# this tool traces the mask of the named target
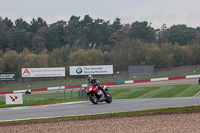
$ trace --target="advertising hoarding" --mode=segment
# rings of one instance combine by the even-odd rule
[[[53,68],[22,68],[22,77],[60,77],[65,76],[65,67],[57,67]]]
[[[153,75],[154,67],[153,65],[143,65],[139,66],[130,66],[128,67],[129,73],[129,75]]]
[[[16,81],[17,79],[17,74],[15,73],[0,73],[0,81]]]
[[[96,75],[111,74],[113,74],[113,65],[96,65],[94,66],[70,66],[70,75],[91,75],[89,74]]]

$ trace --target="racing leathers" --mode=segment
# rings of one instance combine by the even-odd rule
[[[94,78],[95,79],[90,79],[92,80],[88,83],[92,83],[93,86],[98,86],[99,89],[103,92],[105,97],[107,97],[106,93],[102,86],[100,84],[98,80]]]

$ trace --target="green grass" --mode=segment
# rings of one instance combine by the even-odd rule
[[[110,89],[109,91],[113,98],[114,99],[125,99],[142,98],[157,98],[174,97],[191,97],[193,96],[200,91],[200,85],[196,84],[184,84],[182,85],[172,85],[160,86],[142,87],[123,88],[119,89]]]
[[[55,93],[47,93],[37,94],[33,94],[23,95],[23,105],[6,105],[5,102],[5,96],[0,96],[0,108],[13,107],[20,106],[24,106],[39,105],[52,104],[61,103],[70,102],[79,101],[83,101],[87,100],[87,98],[83,96],[83,97],[78,96],[78,91],[72,91],[74,92],[68,91],[66,91],[65,94],[65,99],[64,96],[64,92],[62,91],[58,92],[59,96],[58,98],[57,95],[56,91]]]
[[[113,99],[125,99],[144,98],[158,98],[177,97],[192,97],[200,91],[200,85],[196,84],[185,84],[181,85],[171,85],[161,86],[141,87],[122,88],[116,89],[109,89],[109,93],[111,94]],[[69,91],[67,92],[66,93],[66,98],[64,101],[64,94],[63,92],[59,92],[59,94],[60,100],[57,100],[57,93],[36,94],[27,95],[23,95],[24,99],[32,99],[34,99],[29,101],[27,100],[24,102],[23,106],[33,105],[39,105],[50,104],[75,101],[89,100],[87,99],[78,99],[78,92],[76,91],[73,92],[73,97],[71,97],[71,92]],[[21,106],[23,105],[6,105],[5,102],[1,101],[0,104],[0,108],[2,108],[14,106]],[[35,97],[38,100],[34,101]]]

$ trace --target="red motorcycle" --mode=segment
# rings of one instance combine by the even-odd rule
[[[98,87],[99,86],[93,86],[90,82],[85,89],[88,97],[89,97],[90,101],[94,104],[98,104],[98,102],[101,102],[106,101],[104,102],[110,103],[112,102],[112,98],[110,94],[108,92],[108,86],[103,86],[104,91],[105,89],[106,97],[104,94]]]

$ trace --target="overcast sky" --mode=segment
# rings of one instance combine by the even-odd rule
[[[79,16],[83,19],[84,15],[88,15],[94,19],[100,18],[106,21],[109,20],[113,22],[117,17],[121,19],[122,24],[132,23],[136,21],[147,21],[152,23],[152,27],[156,28],[160,28],[164,22],[168,28],[174,24],[185,24],[190,27],[196,28],[196,27],[200,26],[200,0],[0,0],[0,15],[3,19],[7,17],[13,21],[19,18],[21,18],[29,22],[34,18],[42,17],[49,25],[60,20],[68,21],[72,15]]]

